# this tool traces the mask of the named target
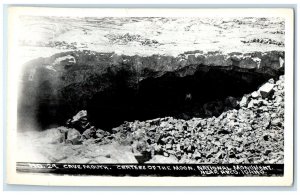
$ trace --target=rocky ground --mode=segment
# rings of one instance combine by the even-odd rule
[[[100,18],[88,18],[54,17],[24,16],[20,18],[22,25],[19,40],[21,51],[19,58],[24,59],[23,63],[38,57],[48,57],[56,53],[73,50],[81,50],[85,49],[100,52],[113,52],[117,54],[130,55],[149,56],[155,54],[174,56],[188,51],[192,51],[200,49],[205,52],[214,51],[218,51],[228,53],[237,51],[242,53],[255,52],[263,52],[275,50],[280,51],[284,51],[284,37],[285,35],[283,18],[271,18],[247,17],[243,18],[231,17],[183,18],[162,18],[158,17],[138,18],[114,18],[110,17]]]
[[[125,122],[121,126],[113,128],[111,132],[104,131],[93,126],[87,120],[87,111],[81,111],[66,123],[66,127],[53,128],[42,132],[30,132],[19,133],[18,145],[20,153],[17,161],[42,162],[75,163],[190,163],[217,163],[221,164],[232,163],[283,163],[284,155],[284,76],[280,76],[279,80],[275,81],[271,79],[251,94],[247,94],[237,101],[237,108],[228,110],[216,117],[204,118],[193,118],[189,120],[177,119],[171,117],[159,118],[153,120]]]

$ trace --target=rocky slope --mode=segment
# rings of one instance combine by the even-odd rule
[[[284,98],[283,85],[283,77],[281,77],[273,87],[274,80],[272,79],[258,90],[243,97],[240,102],[240,109],[234,109],[223,113],[219,116],[205,119],[194,118],[190,120],[178,120],[171,117],[157,119],[146,121],[137,121],[125,124],[113,130],[118,132],[116,136],[119,141],[133,142],[133,147],[141,152],[147,151],[167,157],[170,156],[176,157],[174,162],[185,163],[272,163],[283,163]],[[273,90],[274,94],[265,95],[261,90],[270,83]],[[156,162],[154,158],[149,162]]]
[[[284,157],[284,77],[280,76],[278,81],[271,79],[256,91],[245,95],[236,103],[240,104],[237,109],[229,110],[216,117],[206,118],[193,118],[189,120],[176,119],[171,117],[160,118],[144,121],[126,122],[120,126],[113,128],[112,134],[94,127],[86,120],[87,114],[84,110],[68,121],[69,127],[61,127],[47,130],[43,132],[34,132],[19,133],[22,141],[19,143],[20,153],[27,156],[19,156],[21,162],[29,158],[31,162],[104,163],[217,163],[221,164],[232,163],[283,163]],[[81,125],[82,129],[80,134],[79,128],[76,123]],[[78,129],[71,129],[72,125]],[[36,156],[28,156],[29,153]]]

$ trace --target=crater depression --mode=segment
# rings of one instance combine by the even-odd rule
[[[87,110],[90,122],[98,128],[108,130],[121,124],[125,121],[146,120],[171,116],[175,118],[188,119],[195,117],[204,117],[219,116],[222,112],[238,106],[238,102],[243,95],[254,91],[261,85],[271,78],[277,79],[284,72],[284,52],[278,51],[243,53],[230,53],[193,51],[184,53],[177,56],[155,55],[145,57],[136,55],[134,56],[118,55],[114,53],[99,53],[87,50],[83,51],[74,51],[59,53],[47,58],[39,58],[26,63],[22,79],[18,110],[19,126],[36,125],[40,130],[65,124],[67,120],[81,110]]]

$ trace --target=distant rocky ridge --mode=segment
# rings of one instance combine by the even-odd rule
[[[227,53],[238,51],[242,53],[250,52],[284,51],[285,29],[285,22],[284,18],[274,17],[267,18],[263,17],[191,17],[113,17],[87,18],[29,16],[25,16],[19,19],[22,26],[20,29],[19,41],[24,49],[23,53],[26,59],[32,59],[43,56],[50,56],[56,53],[68,50],[84,49],[102,52],[115,52],[119,54],[130,55],[149,56],[154,54],[169,55],[177,55],[186,51],[193,51],[200,48],[206,51],[219,51]]]

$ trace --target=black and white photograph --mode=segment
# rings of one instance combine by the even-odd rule
[[[260,178],[266,180],[284,179],[287,185],[291,185],[292,179],[293,123],[293,61],[286,56],[293,56],[293,11],[289,9],[243,10],[221,10],[181,9],[117,9],[43,8],[12,8],[9,13],[9,63],[13,68],[8,75],[12,92],[10,97],[12,122],[7,131],[10,147],[17,153],[9,153],[11,162],[8,168],[15,171],[13,175],[25,176],[59,176],[61,180],[65,176],[92,178],[163,178],[200,179],[210,181],[215,178],[240,180],[247,184],[247,178]]]

